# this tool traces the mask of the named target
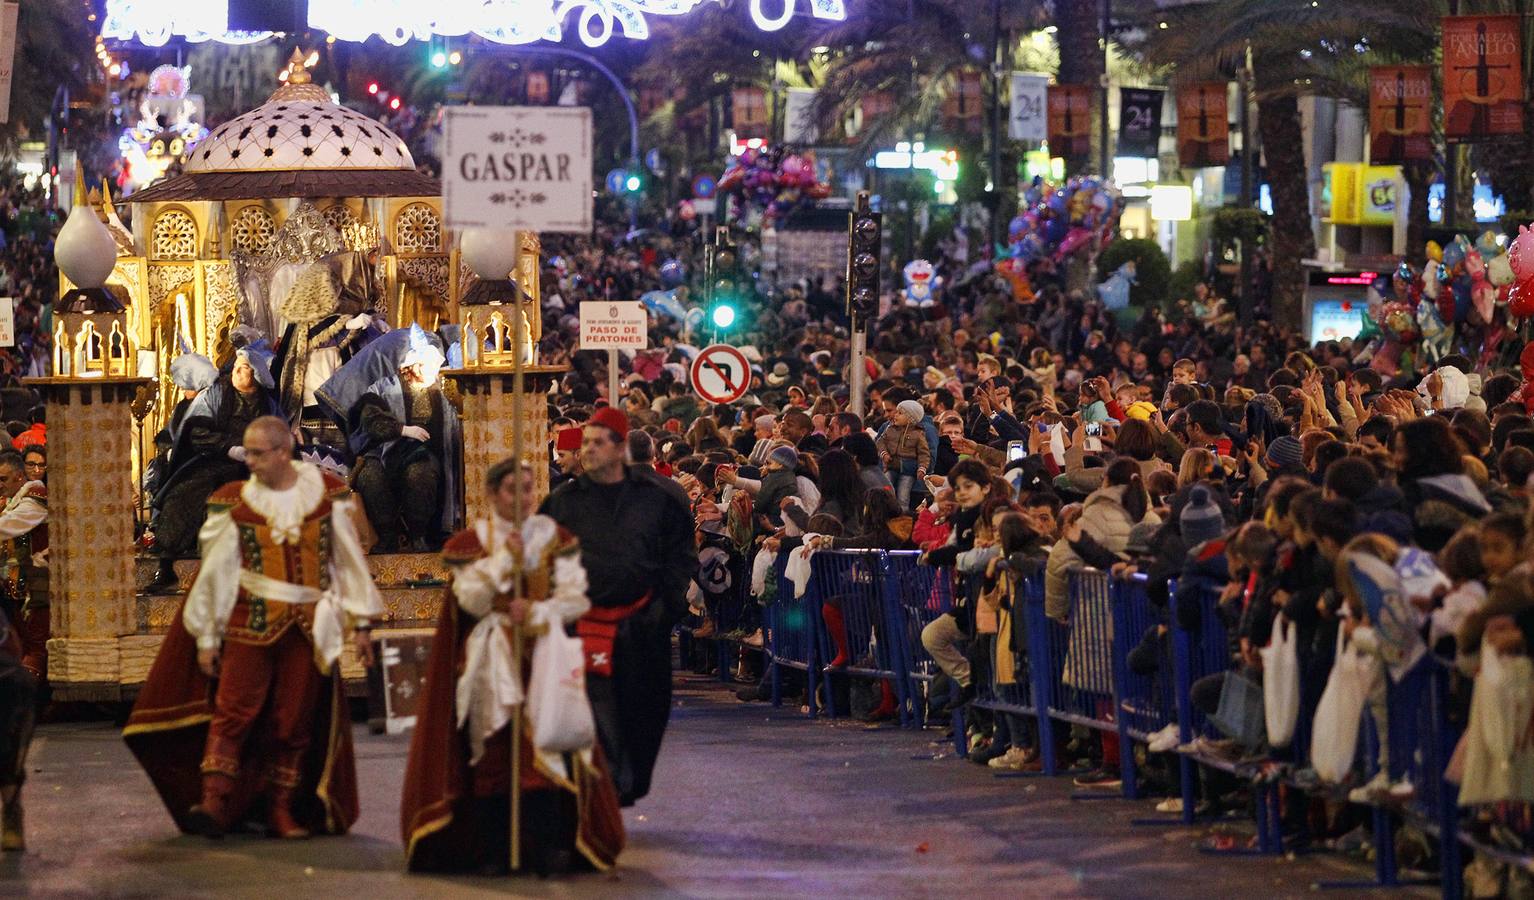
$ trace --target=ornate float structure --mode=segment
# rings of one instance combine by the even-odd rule
[[[444,227],[440,182],[418,170],[406,144],[384,125],[339,104],[307,76],[301,52],[295,51],[278,88],[264,104],[213,129],[192,151],[181,174],[134,193],[131,230],[121,224],[109,195],[77,195],[80,237],[61,242],[60,310],[53,376],[31,380],[48,405],[55,509],[96,508],[97,517],[61,516],[51,544],[53,655],[49,676],[59,698],[117,700],[143,682],[163,634],[179,610],[182,593],[144,594],[154,562],[135,556],[134,523],[144,500],[134,498],[154,435],[168,419],[178,391],[170,378],[170,361],[183,352],[198,352],[221,364],[232,356],[231,332],[251,326],[275,343],[276,319],[265,291],[280,266],[341,258],[342,293],[393,327],[457,325],[466,336],[462,367],[443,372],[454,382],[464,421],[463,463],[470,519],[480,513],[482,471],[509,452],[512,433],[520,433],[524,457],[547,479],[546,393],[562,368],[537,366],[539,242],[536,233],[499,236],[505,246],[484,280],[460,255],[461,238]],[[402,637],[430,634],[445,577],[436,554],[388,554],[369,557],[388,612],[377,633]],[[121,488],[104,506],[81,495],[104,477]],[[181,592],[190,586],[198,561],[177,562]],[[364,674],[347,649],[342,668],[356,687]],[[88,281],[105,270],[104,283],[77,287],[70,273]],[[519,357],[523,378],[512,378]]]

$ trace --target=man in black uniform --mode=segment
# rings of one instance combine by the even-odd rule
[[[591,611],[576,624],[587,656],[587,687],[604,753],[624,807],[646,795],[669,715],[671,694],[670,631],[686,610],[686,586],[698,567],[693,522],[688,501],[681,487],[650,470],[625,464],[629,421],[619,409],[601,408],[583,428],[582,475],[553,491],[540,510],[580,538],[582,559],[588,575]]]

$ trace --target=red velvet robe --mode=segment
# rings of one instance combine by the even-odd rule
[[[479,835],[486,827],[477,821],[474,799],[489,792],[506,793],[510,766],[509,725],[489,738],[481,761],[471,768],[469,742],[456,721],[456,684],[465,662],[464,643],[477,621],[461,610],[450,587],[446,590],[428,664],[425,694],[413,735],[402,798],[401,829],[410,870],[449,871],[474,868]],[[524,796],[536,791],[562,791],[574,796],[577,820],[574,850],[598,872],[611,868],[626,842],[618,799],[598,744],[589,765],[573,754],[566,756],[572,776],[568,779],[540,764],[524,723],[519,760],[519,778]],[[534,600],[548,595],[553,556],[577,545],[562,528],[538,566],[527,575],[526,596]],[[474,529],[457,532],[442,549],[449,564],[470,563],[487,555]],[[527,684],[532,644],[528,641],[523,658],[523,683]],[[524,829],[537,828],[539,822],[527,821],[524,807]]]
[[[196,639],[185,628],[178,610],[123,731],[123,738],[150,778],[179,829],[190,834],[186,814],[201,798],[203,762],[214,708],[215,684],[198,668]],[[326,676],[314,713],[310,743],[302,763],[290,810],[296,820],[314,834],[344,834],[358,817],[358,792],[348,707],[338,665]],[[240,750],[240,773],[229,801],[236,821],[264,822],[264,803],[258,802],[268,790],[267,761],[275,755],[262,722],[272,714],[268,706]],[[304,623],[304,610],[281,612],[288,604],[270,604],[278,614],[271,624],[273,635]],[[244,482],[232,482],[217,490],[209,502],[235,506],[236,521],[241,521],[240,488]],[[231,617],[230,630],[238,635],[249,611],[242,603]],[[345,484],[326,475],[327,495],[344,493]],[[275,546],[266,551],[273,561],[282,561],[290,550]],[[323,501],[309,519],[329,515],[330,503]]]

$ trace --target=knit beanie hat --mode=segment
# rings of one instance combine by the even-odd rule
[[[897,409],[908,417],[912,423],[921,423],[925,417],[925,412],[924,408],[919,401],[913,399],[909,399],[900,402],[897,406]]]
[[[1293,468],[1303,466],[1303,449],[1299,440],[1291,435],[1283,435],[1276,439],[1267,449],[1267,459],[1273,468]]]
[[[1221,536],[1226,529],[1221,508],[1215,503],[1207,486],[1199,484],[1192,488],[1189,501],[1183,508],[1179,518],[1179,527],[1186,546],[1190,548]]]
[[[1272,393],[1264,392],[1253,395],[1252,400],[1261,404],[1267,412],[1270,418],[1276,422],[1282,420],[1284,416],[1284,411],[1282,403]]]
[[[790,470],[796,469],[799,461],[797,451],[791,446],[784,445],[778,447],[771,451],[768,457],[770,461],[775,462]]]

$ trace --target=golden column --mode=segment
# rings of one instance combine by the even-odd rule
[[[116,263],[115,241],[84,200],[83,183],[77,184],[76,205],[55,243],[55,258],[61,272],[75,286],[57,303],[52,376],[24,380],[44,396],[49,433],[49,552],[51,624],[48,678],[62,697],[115,699],[126,669],[145,669],[148,658],[125,663],[124,656],[152,656],[156,642],[137,638],[135,611],[133,416],[130,408],[139,389],[152,383],[152,379],[136,377],[136,349],[129,331],[123,296],[104,286]]]
[[[547,407],[549,389],[569,367],[537,365],[536,347],[541,334],[538,276],[540,247],[535,233],[475,228],[463,234],[461,254],[480,279],[464,296],[453,298],[462,330],[463,367],[442,372],[456,383],[462,399],[465,518],[469,524],[490,513],[482,478],[491,465],[516,453],[519,444],[522,459],[534,470],[539,500],[548,492],[549,452]]]

